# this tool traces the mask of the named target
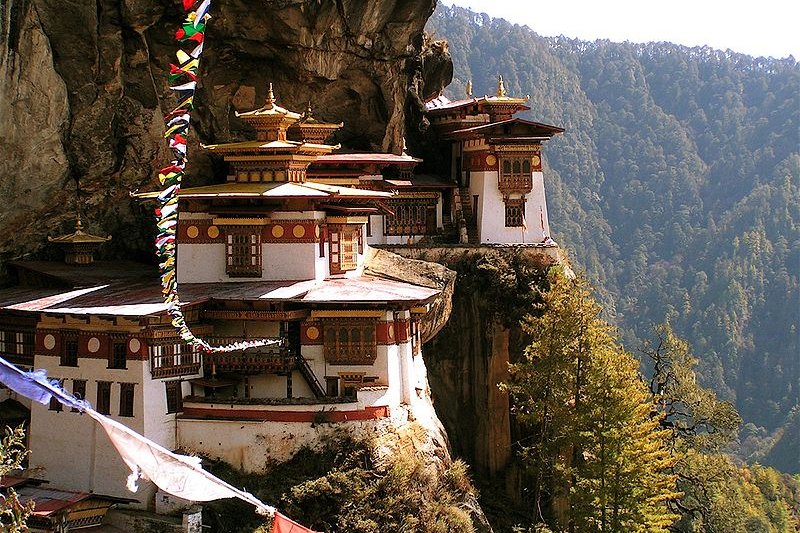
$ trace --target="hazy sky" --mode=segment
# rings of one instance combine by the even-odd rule
[[[637,42],[666,41],[689,46],[708,45],[715,48],[728,49],[755,56],[771,56],[781,58],[791,55],[800,60],[800,0],[673,0],[669,1],[623,0],[556,0],[545,2],[529,0],[441,0],[445,5],[455,4],[530,27],[540,35],[549,36],[563,35],[587,40],[602,39]]]

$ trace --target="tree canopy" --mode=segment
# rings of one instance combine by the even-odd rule
[[[528,118],[565,127],[566,132],[545,145],[545,178],[554,238],[572,253],[573,260],[585,269],[597,290],[608,319],[619,328],[625,346],[636,347],[649,335],[651,325],[666,320],[700,355],[696,371],[699,381],[736,406],[745,421],[753,425],[746,457],[768,461],[800,473],[800,459],[783,440],[797,433],[792,411],[800,404],[800,335],[800,148],[800,68],[794,59],[759,58],[703,47],[690,48],[666,43],[633,44],[541,37],[529,28],[453,6],[439,5],[426,30],[449,41],[454,63],[454,81],[448,89],[450,97],[462,97],[467,80],[473,81],[473,94],[494,94],[498,74],[502,74],[509,94],[530,95]]]

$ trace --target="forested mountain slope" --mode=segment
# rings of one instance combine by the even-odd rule
[[[765,59],[705,48],[689,48],[666,43],[641,44],[582,41],[538,36],[533,30],[459,8],[440,5],[426,27],[431,34],[449,40],[455,73],[449,97],[461,97],[467,80],[473,80],[473,94],[494,94],[498,73],[503,75],[509,94],[531,94],[529,118],[565,127],[566,133],[546,146],[546,181],[555,238],[596,282],[610,319],[620,327],[629,349],[635,350],[651,332],[651,325],[668,320],[679,335],[688,339],[702,360],[698,368],[702,381],[736,403],[750,432],[742,452],[797,473],[800,466],[780,438],[797,440],[797,417],[789,418],[800,397],[800,361],[797,329],[800,324],[800,217],[798,180],[800,176],[800,67],[794,59]]]

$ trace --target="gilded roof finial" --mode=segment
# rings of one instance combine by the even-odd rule
[[[264,106],[268,108],[271,107],[275,104],[275,98],[273,90],[273,85],[270,81],[269,85],[268,92],[266,100],[266,106]]]
[[[505,97],[506,95],[506,91],[502,75],[500,75],[498,81],[497,92],[496,96],[499,97]]]
[[[306,118],[311,118],[312,116],[312,103],[310,99],[309,99],[306,110],[305,114]]]
[[[471,79],[467,81],[467,82],[465,90],[466,95],[468,98],[472,97],[472,83]]]

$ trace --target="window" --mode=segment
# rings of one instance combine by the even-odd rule
[[[376,326],[378,321],[367,319],[359,318],[357,319],[341,319],[325,321],[323,326],[324,336],[324,352],[326,361],[330,364],[362,364],[369,365],[373,364],[377,356]]]
[[[51,397],[48,409],[52,411],[59,412],[63,411],[63,406],[55,397]],[[53,377],[49,379],[58,381],[59,386],[63,386],[63,379]]]
[[[113,369],[127,369],[127,345],[126,341],[116,340],[112,342],[111,351],[109,355],[108,368]]]
[[[79,399],[84,400],[86,397],[86,388],[87,380],[73,379],[72,391],[73,395]],[[72,408],[72,412],[78,412],[79,410],[75,408]]]
[[[167,413],[176,413],[182,411],[182,398],[181,381],[169,381],[165,383],[166,403],[167,409]]]
[[[394,215],[386,215],[385,219],[386,223],[385,234],[399,236],[422,235],[431,233],[430,228],[434,228],[435,233],[436,198],[402,198],[387,201],[387,203],[394,212]]]
[[[150,345],[149,349],[151,368],[151,374],[154,378],[173,377],[192,374],[196,374],[199,370],[201,361],[201,354],[198,349],[190,345],[184,343],[178,339],[163,341],[163,344]]]
[[[111,392],[111,382],[101,381],[97,381],[97,394],[96,407],[98,412],[102,414],[108,415],[110,414]]]
[[[286,389],[286,397],[289,399],[293,398],[293,382],[292,378],[293,378],[291,371],[287,374]]]
[[[333,226],[329,228],[330,254],[330,269],[332,274],[342,273],[357,268],[357,257],[359,246],[359,240],[360,226]]]
[[[228,228],[226,248],[227,274],[232,277],[260,277],[262,273],[261,233],[252,227]]]
[[[524,194],[532,191],[532,168],[530,156],[518,156],[514,157],[504,157],[501,167],[501,172],[498,179],[498,187],[503,194],[516,193]]]
[[[134,417],[134,405],[135,393],[134,388],[135,384],[131,383],[120,383],[120,395],[119,416],[124,417]]]
[[[0,331],[0,351],[8,355],[33,355],[34,351],[35,338],[35,334],[32,332],[6,331]]]
[[[523,227],[525,224],[524,212],[525,212],[525,199],[505,199],[505,227]]]
[[[63,366],[69,366],[78,367],[78,341],[77,336],[65,336],[62,349],[60,365]]]

